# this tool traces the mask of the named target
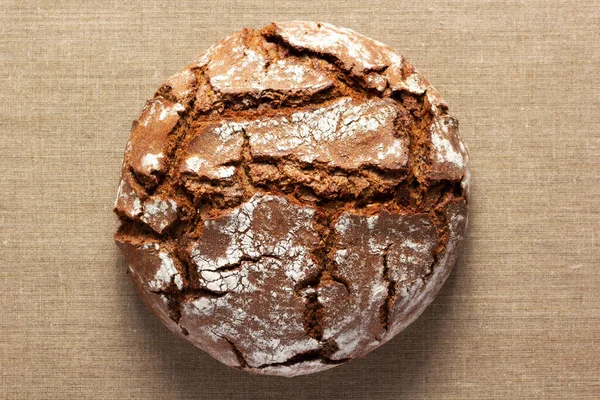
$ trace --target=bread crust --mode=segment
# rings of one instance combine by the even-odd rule
[[[224,38],[163,84],[134,123],[125,152],[121,178],[114,209],[122,223],[114,238],[127,262],[129,275],[144,302],[169,328],[225,364],[251,373],[290,376],[319,372],[364,355],[389,340],[418,317],[437,294],[452,269],[466,231],[470,179],[467,148],[458,135],[458,122],[434,88],[405,58],[383,44],[347,29],[324,23],[297,21],[272,24],[260,30],[244,29]]]

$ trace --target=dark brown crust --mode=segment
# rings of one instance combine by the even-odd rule
[[[275,81],[265,72],[257,78],[278,89],[250,90],[227,86],[227,90],[216,90],[215,70],[203,56],[165,83],[149,103],[166,107],[167,123],[173,125],[166,134],[154,134],[159,142],[147,144],[136,122],[132,133],[133,150],[129,144],[124,158],[123,181],[114,207],[122,224],[115,237],[129,264],[134,265],[133,281],[142,298],[170,329],[186,337],[228,365],[254,372],[293,371],[294,365],[302,374],[302,366],[319,360],[323,365],[337,364],[362,355],[391,338],[403,324],[421,312],[438,290],[454,262],[447,249],[453,253],[465,230],[465,224],[453,226],[450,220],[458,215],[465,218],[468,187],[467,152],[458,136],[456,120],[447,115],[447,107],[432,88],[421,91],[421,86],[428,84],[405,59],[400,66],[360,68],[343,55],[316,51],[287,43],[275,24],[260,31],[244,30],[226,39],[255,52],[255,58],[269,66],[292,58],[295,67],[305,65],[318,72],[299,82],[301,89]],[[201,280],[190,256],[190,249],[203,236],[206,223],[226,217],[257,194],[278,196],[295,207],[309,207],[314,210],[312,225],[319,243],[312,247],[311,257],[317,268],[294,286],[294,293],[304,301],[303,324],[306,337],[321,343],[317,348],[298,353],[286,360],[251,366],[234,338],[217,332],[195,336],[192,324],[180,325],[184,305],[200,298],[217,298],[229,293],[198,286]],[[393,124],[395,135],[406,139],[407,160],[395,170],[374,163],[350,168],[315,161],[307,162],[294,153],[277,156],[253,154],[249,133],[242,126],[236,150],[202,173],[183,166],[190,152],[206,149],[207,144],[197,142],[211,129],[225,121],[234,123],[278,117],[291,118],[292,113],[323,107],[345,96],[358,103],[381,98],[393,102],[396,112]],[[385,294],[374,312],[376,322],[370,335],[373,342],[346,356],[340,356],[338,342],[325,333],[336,307],[327,297],[336,293],[353,301],[353,281],[339,272],[336,254],[344,242],[335,226],[345,214],[364,218],[385,215],[408,217],[420,215],[430,220],[436,242],[427,271],[415,273],[409,282],[401,283],[391,265],[391,257],[399,257],[391,243],[385,245],[379,257],[379,278],[384,282]],[[160,249],[141,250],[150,243],[159,243],[177,271],[181,284],[173,280],[150,291],[147,286],[157,272]],[[160,149],[164,156],[152,171],[141,163],[146,148]],[[411,296],[417,299],[432,278],[436,282],[427,300],[404,303],[403,289]],[[272,256],[264,254],[259,257],[243,256],[231,269]],[[213,173],[218,164],[228,176],[222,179]],[[168,208],[154,216],[150,210]],[[149,118],[145,110],[140,120]],[[442,268],[445,274],[433,273]]]

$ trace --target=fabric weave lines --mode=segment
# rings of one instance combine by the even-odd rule
[[[3,1],[0,17],[0,72],[3,84],[0,97],[0,399],[142,398],[263,399],[400,399],[600,399],[600,63],[600,8],[596,1],[486,1],[472,0],[419,2],[377,1],[266,1],[87,2],[47,1]],[[245,26],[259,28],[274,20],[319,20],[347,27],[392,46],[416,65],[441,94],[460,123],[460,134],[469,148],[472,180],[469,233],[456,269],[432,305],[414,324],[387,344],[362,359],[320,374],[290,379],[252,376],[227,368],[168,331],[142,304],[125,274],[125,265],[112,239],[118,223],[111,210],[118,183],[122,156],[132,122],[160,84],[217,40]]]

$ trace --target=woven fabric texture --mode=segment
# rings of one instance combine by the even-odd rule
[[[342,2],[318,1],[102,1],[3,1],[0,10],[0,172],[0,399],[125,399],[130,398],[267,399],[600,399],[600,75],[600,7],[597,1],[472,0],[417,2],[347,0]],[[318,20],[348,27],[388,44],[409,58],[438,89],[460,121],[460,132],[470,149],[473,178],[469,235],[459,262],[439,296],[419,320],[387,344],[361,359],[319,374],[291,379],[250,376],[226,367],[168,331],[142,304],[125,274],[124,262],[111,238],[118,224],[111,210],[118,183],[121,159],[132,122],[160,84],[215,41],[245,26],[259,28],[274,20]]]

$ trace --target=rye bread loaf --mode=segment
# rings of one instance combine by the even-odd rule
[[[221,40],[165,83],[147,103],[133,127],[126,149],[115,209],[122,223],[114,238],[125,257],[132,282],[148,307],[171,329],[226,365],[254,373],[292,376],[320,371],[362,356],[386,342],[412,322],[433,299],[450,272],[466,228],[469,179],[467,150],[458,136],[458,123],[436,91],[405,58],[383,44],[352,31],[329,24],[299,21],[272,24],[260,30],[243,29]]]

